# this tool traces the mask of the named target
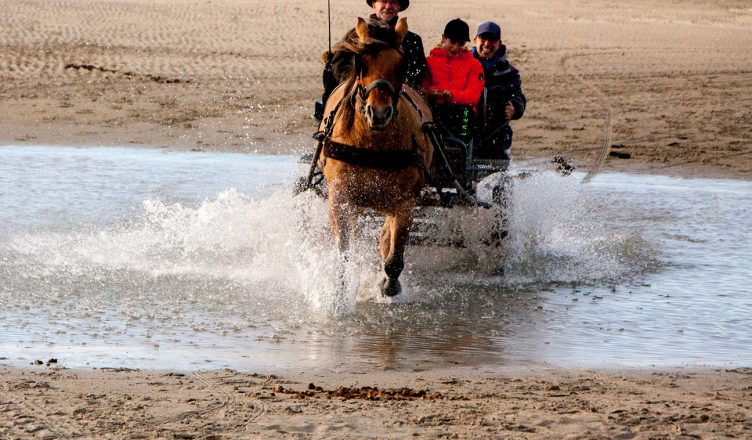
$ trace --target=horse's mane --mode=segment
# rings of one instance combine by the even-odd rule
[[[349,123],[352,121],[355,111],[353,94],[355,91],[354,84],[356,80],[355,69],[356,59],[358,55],[373,55],[388,49],[396,49],[402,54],[401,42],[398,35],[395,31],[394,26],[380,20],[369,18],[365,20],[368,26],[368,36],[364,39],[360,39],[355,29],[350,30],[341,41],[335,44],[334,51],[343,51],[353,54],[348,71],[344,72],[346,90],[350,91],[343,99],[342,118]]]
[[[365,40],[361,40],[354,29],[348,32],[342,40],[335,44],[334,51],[341,50],[357,54],[375,54],[382,50],[393,48],[401,50],[401,43],[393,26],[380,20],[375,20],[370,18],[365,20],[368,26],[368,35]]]

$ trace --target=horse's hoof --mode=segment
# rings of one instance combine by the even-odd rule
[[[393,297],[402,293],[401,283],[397,280],[392,281],[388,278],[384,278],[381,284],[381,292],[383,296],[389,297]]]

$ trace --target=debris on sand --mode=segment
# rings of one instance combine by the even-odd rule
[[[284,388],[283,386],[277,386],[272,389],[273,393],[289,394],[299,399],[318,398],[349,400],[390,401],[398,401],[422,399],[423,400],[469,400],[465,397],[449,397],[439,393],[433,393],[426,390],[406,387],[395,389],[380,389],[376,387],[365,386],[361,387],[338,387],[332,390],[327,390],[312,383],[308,385],[307,390],[299,391]]]

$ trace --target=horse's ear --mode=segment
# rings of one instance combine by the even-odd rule
[[[408,30],[407,19],[403,17],[403,18],[399,19],[395,27],[395,32],[397,33],[398,39],[400,43],[402,42],[406,35]]]
[[[358,22],[355,29],[358,37],[361,41],[363,41],[367,40],[368,36],[368,25],[366,21],[362,18],[358,16]]]

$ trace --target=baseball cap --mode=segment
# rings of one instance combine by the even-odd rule
[[[479,25],[478,30],[477,28],[476,36],[483,34],[492,34],[493,38],[497,40],[501,40],[501,29],[499,25],[493,22],[489,21],[490,22],[485,22]]]
[[[464,42],[470,41],[469,34],[469,27],[467,23],[458,18],[456,18],[448,22],[444,30],[444,36],[455,42],[459,41]]]

